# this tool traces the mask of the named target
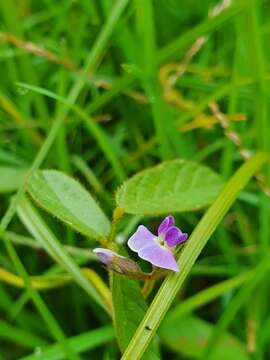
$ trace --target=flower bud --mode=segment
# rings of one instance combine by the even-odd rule
[[[118,221],[122,218],[124,214],[124,210],[122,208],[118,207],[114,210],[113,215],[113,219],[114,221]]]
[[[130,259],[127,258],[119,255],[111,250],[103,248],[97,248],[92,251],[98,256],[98,257],[101,262],[109,269],[118,273],[129,276],[135,276],[141,274],[141,272],[140,268],[137,263],[136,263]]]

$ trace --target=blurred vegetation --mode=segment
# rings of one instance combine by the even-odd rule
[[[269,62],[270,2],[266,0],[199,1],[189,0],[1,0],[0,7],[0,219],[0,360],[25,359],[119,359],[120,355],[109,316],[76,283],[76,268],[71,276],[36,241],[34,227],[39,220],[29,225],[18,208],[24,192],[24,177],[29,169],[46,168],[58,169],[74,177],[91,192],[110,218],[114,208],[114,193],[123,180],[143,169],[169,159],[182,158],[205,164],[220,174],[226,182],[241,164],[258,150],[270,151],[269,98]],[[228,359],[268,359],[270,338],[269,295],[268,274],[265,270],[249,290],[245,291],[262,259],[269,250],[270,232],[269,165],[244,190],[212,237],[193,269],[182,291],[178,294],[158,336],[161,352],[160,358],[169,359],[203,358]],[[51,231],[61,243],[77,267],[81,266],[90,282],[96,281],[94,269],[107,284],[109,275],[96,261],[90,250],[97,246],[96,242],[72,231],[43,211],[35,209],[45,231]],[[126,216],[119,225],[116,239],[124,243],[140,221],[154,230],[161,219]],[[195,213],[182,213],[175,216],[181,227],[190,233],[203,215],[202,211]]]

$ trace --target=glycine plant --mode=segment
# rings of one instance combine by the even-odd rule
[[[208,167],[192,162],[181,160],[168,161],[134,175],[120,186],[115,193],[116,207],[110,222],[91,194],[74,179],[57,170],[38,170],[28,179],[27,186],[28,193],[37,204],[78,232],[94,241],[93,252],[110,273],[110,291],[106,298],[102,292],[98,281],[91,281],[92,290],[87,292],[112,316],[119,345],[124,358],[128,359],[141,357],[153,359],[158,357],[158,347],[155,341],[148,346],[170,304],[204,245],[244,185],[266,159],[265,155],[259,154],[246,163],[225,186],[221,177]],[[129,215],[138,215],[150,217],[166,216],[159,225],[156,236],[143,225],[139,225],[137,229],[127,240],[127,244],[119,245],[116,240],[118,227],[123,218]],[[213,203],[190,237],[178,227],[172,214],[203,209]],[[153,290],[153,283],[160,284],[163,278],[167,277],[147,312],[147,297]],[[57,252],[57,245],[43,241],[44,245],[54,257]],[[27,217],[27,207],[32,206],[28,201],[28,205],[21,209],[21,217]],[[140,268],[146,261],[151,267],[150,271],[144,271]],[[58,261],[64,265],[73,260],[67,257]],[[85,289],[85,284],[77,273],[78,283]],[[161,306],[158,316],[156,312],[157,306]],[[140,287],[144,284],[141,292]]]

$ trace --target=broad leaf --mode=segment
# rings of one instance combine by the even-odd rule
[[[75,180],[61,172],[54,170],[43,170],[34,173],[29,180],[27,190],[36,202],[42,207],[52,214],[72,227],[77,231],[87,236],[93,237],[95,238],[108,235],[110,230],[110,223],[91,195]]]
[[[207,167],[200,165],[196,163],[182,160],[175,160],[166,162],[154,167],[141,172],[125,182],[118,190],[116,194],[116,199],[117,205],[127,213],[135,214],[156,215],[167,214],[173,212],[180,212],[184,211],[197,210],[210,204],[215,200],[223,185],[220,176]]]
[[[163,342],[172,350],[184,356],[190,357],[194,359],[197,359],[201,357],[209,339],[214,329],[213,325],[195,316],[188,316],[186,317],[181,317],[173,321],[166,322],[161,326],[160,333]],[[248,360],[249,358],[246,352],[244,343],[239,342],[241,341],[231,334],[225,333],[220,339],[210,359],[227,360],[235,359],[240,360]]]
[[[26,169],[22,169],[13,167],[1,166],[0,169],[0,193],[12,192],[17,190],[24,180],[24,177],[26,173]]]
[[[113,272],[113,283],[112,288],[114,315],[114,322],[116,335],[121,352],[124,352],[128,344],[142,319],[145,313],[147,307],[146,303],[141,294],[138,283],[136,281],[128,279]],[[156,344],[153,342],[145,353],[143,357],[144,360],[157,360],[161,358],[158,355],[158,350]]]

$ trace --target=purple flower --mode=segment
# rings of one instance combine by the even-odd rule
[[[150,262],[153,265],[178,272],[179,270],[177,263],[172,252],[173,248],[187,240],[188,234],[184,233],[178,228],[175,226],[175,222],[174,217],[170,215],[165,218],[161,223],[158,229],[158,236],[153,235],[144,225],[140,225],[135,233],[129,238],[128,243],[129,248],[135,252],[137,252],[140,258]]]
[[[121,274],[124,274],[130,276],[139,274],[141,271],[139,267],[135,262],[108,249],[102,248],[97,248],[92,251],[98,256],[98,257],[101,262],[109,269]]]

